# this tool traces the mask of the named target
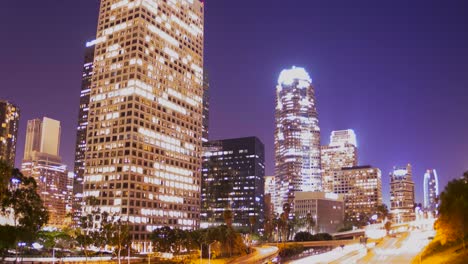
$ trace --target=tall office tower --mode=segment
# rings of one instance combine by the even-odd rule
[[[201,215],[202,227],[214,226],[224,224],[224,211],[228,209],[232,211],[233,215],[233,227],[250,230],[250,218],[255,217],[256,223],[253,227],[255,231],[259,230],[263,225],[264,213],[264,178],[265,174],[264,159],[264,145],[257,137],[247,137],[245,138],[240,138],[210,141],[204,144],[203,166],[202,173],[202,213]]]
[[[390,199],[391,205],[390,210],[393,216],[393,220],[398,223],[403,222],[413,221],[415,219],[414,206],[415,200],[414,187],[414,183],[412,179],[412,169],[410,163],[405,167],[394,167],[392,172],[390,174]]]
[[[67,212],[67,201],[69,201],[71,183],[68,178],[68,172],[59,155],[61,128],[59,121],[45,117],[41,119],[28,120],[27,128],[25,150],[25,155],[21,167],[21,172],[26,176],[34,178],[38,185],[38,192],[50,214],[49,224],[54,225],[63,225]]]
[[[428,211],[436,211],[438,207],[438,199],[439,191],[438,178],[437,173],[435,169],[428,169],[424,175],[424,208]]]
[[[377,206],[382,204],[382,186],[381,173],[380,169],[369,166],[355,166],[357,167],[343,168],[338,171],[334,171],[333,192],[337,194],[344,194],[345,214],[348,221],[363,222],[368,221],[370,217],[376,213]]]
[[[278,197],[276,206],[276,212],[282,212],[282,208],[285,203],[292,205],[294,198],[294,192],[299,191],[322,191],[320,160],[320,128],[319,130],[314,90],[310,76],[303,68],[292,67],[291,69],[286,69],[281,72],[276,90],[276,106],[275,117],[276,121],[275,136],[275,175],[277,182],[277,193]]]
[[[349,129],[348,130],[332,131],[330,138],[330,144],[325,146],[321,146],[321,158],[322,178],[323,190],[326,192],[333,192],[333,182],[334,172],[340,170],[345,167],[354,167],[358,165],[357,145],[356,136],[353,130]]]
[[[79,225],[80,223],[81,212],[83,200],[83,176],[85,168],[84,159],[85,161],[86,141],[86,135],[88,124],[89,107],[90,99],[91,84],[94,66],[94,61],[95,41],[91,41],[86,44],[84,59],[84,63],[82,71],[82,75],[79,110],[78,115],[77,134],[75,146],[74,174],[73,183],[72,213],[73,217],[73,221],[75,225]]]
[[[204,5],[200,0],[153,0],[137,1],[101,0],[90,99],[85,160],[84,187],[83,195],[85,200],[90,196],[97,198],[98,209],[121,216],[122,220],[129,222],[134,247],[138,250],[149,250],[150,241],[149,234],[156,228],[167,225],[184,229],[194,229],[199,226],[202,137],[203,81]],[[92,208],[87,204],[82,211],[89,212]]]
[[[16,151],[17,135],[19,123],[20,113],[19,108],[13,104],[9,102],[4,100],[0,100],[0,160],[3,160],[12,166],[15,164]]]
[[[209,139],[209,109],[210,93],[210,89],[209,78],[207,73],[205,70],[203,78],[203,118],[202,141],[206,143]]]

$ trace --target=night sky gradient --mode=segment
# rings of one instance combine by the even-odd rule
[[[384,201],[388,203],[389,196],[388,175],[393,165],[412,164],[417,193],[417,201],[422,202],[423,174],[427,168],[437,168],[442,188],[451,179],[461,176],[468,166],[468,1],[409,1],[239,0],[208,0],[206,4],[205,31],[205,65],[211,80],[210,138],[216,139],[257,135],[266,145],[267,174],[272,176],[274,169],[274,151],[273,146],[275,85],[280,71],[293,65],[305,67],[312,77],[316,92],[322,143],[327,145],[331,130],[352,128],[357,133],[360,165],[370,164],[382,169]],[[72,169],[73,163],[82,66],[85,42],[95,38],[99,0],[23,0],[19,1],[4,1],[0,10],[0,98],[14,101],[22,110],[16,165],[19,166],[23,155],[26,123],[29,119],[45,116],[60,120],[62,124],[62,142],[61,153],[66,164]]]

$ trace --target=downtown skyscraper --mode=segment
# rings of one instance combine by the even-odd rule
[[[21,165],[21,172],[28,177],[32,177],[36,180],[38,187],[38,193],[43,201],[45,206],[49,212],[50,216],[48,224],[57,226],[63,225],[68,212],[72,186],[72,181],[68,176],[67,167],[62,162],[59,152],[60,147],[61,127],[60,122],[56,120],[45,117],[41,119],[28,120],[23,161]]]
[[[19,108],[13,104],[9,102],[4,100],[0,100],[0,159],[12,166],[14,166],[16,154],[17,135],[18,131],[20,114]]]
[[[97,33],[86,143],[84,182],[84,199],[91,196],[97,198],[99,210],[120,216],[121,221],[128,221],[134,245],[140,250],[149,250],[149,234],[154,229],[165,225],[186,229],[194,229],[199,226],[200,210],[201,159],[202,143],[204,7],[200,0],[147,0],[141,1],[101,0]],[[93,206],[86,204],[83,213],[91,212]]]
[[[432,212],[436,211],[438,207],[439,189],[438,177],[437,173],[435,169],[428,169],[424,175],[424,180],[423,184],[424,192],[424,209],[428,211]]]
[[[356,136],[353,130],[349,129],[348,130],[332,131],[330,138],[330,144],[321,147],[321,158],[322,180],[323,190],[326,192],[333,192],[334,172],[335,172],[347,167],[355,167],[358,165],[357,144]]]
[[[397,223],[412,221],[415,219],[414,206],[415,202],[414,183],[412,179],[412,168],[410,164],[405,167],[394,167],[390,175],[390,211],[393,216],[393,220]]]
[[[264,213],[264,189],[265,165],[264,144],[256,137],[239,138],[218,140],[212,140],[203,144],[204,154],[203,153],[202,180],[202,208],[201,221],[202,227],[217,226],[225,223],[224,214],[225,210],[231,210],[233,217],[233,227],[249,231],[251,227],[256,233],[263,227]],[[251,220],[255,220],[253,225],[251,225]]]
[[[275,133],[275,172],[277,192],[276,207],[276,212],[282,212],[282,206],[288,202],[291,206],[294,199],[294,192],[299,191],[322,191],[322,186],[320,160],[320,130],[318,124],[318,115],[316,109],[315,93],[310,76],[303,68],[293,67],[290,69],[286,69],[281,72],[276,89],[276,103],[275,118],[276,122]]]
[[[82,78],[80,96],[78,117],[77,132],[75,147],[74,174],[73,187],[72,216],[74,224],[79,226],[80,222],[83,199],[83,176],[85,169],[85,154],[87,145],[86,142],[86,138],[88,123],[91,84],[94,66],[94,59],[95,45],[94,40],[86,44],[82,74]]]

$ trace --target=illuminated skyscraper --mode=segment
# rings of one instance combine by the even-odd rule
[[[225,223],[224,216],[224,211],[228,209],[232,211],[233,217],[233,227],[246,230],[250,230],[250,218],[255,216],[256,224],[252,227],[255,232],[263,226],[264,212],[264,178],[265,174],[264,157],[264,145],[257,137],[247,137],[245,138],[240,138],[220,140],[213,140],[203,144],[204,148],[202,179],[202,210],[201,219],[203,227],[220,225]]]
[[[322,146],[321,149],[321,157],[322,179],[323,188],[325,192],[333,192],[333,176],[335,171],[338,171],[345,167],[354,167],[358,165],[356,136],[353,130],[349,129],[348,130],[332,131],[330,138],[330,145]]]
[[[4,100],[0,100],[0,159],[5,161],[12,166],[14,166],[16,153],[17,134],[18,130],[19,122],[20,115],[19,108],[13,104],[9,102]]]
[[[438,207],[438,199],[439,191],[438,178],[437,173],[435,169],[428,169],[424,175],[424,208],[429,211],[435,211]]]
[[[208,74],[204,71],[203,86],[203,118],[202,141],[206,143],[209,139],[209,117],[210,87]]]
[[[85,168],[84,160],[85,162],[86,140],[86,135],[88,124],[89,106],[90,98],[91,84],[94,66],[94,55],[95,47],[94,42],[89,42],[86,46],[84,59],[84,63],[82,71],[82,76],[79,108],[77,130],[77,134],[75,148],[74,173],[73,188],[73,194],[72,207],[74,224],[79,224],[80,222],[81,213],[83,198],[82,200],[83,190],[83,176]]]
[[[390,174],[390,199],[391,205],[390,210],[393,216],[393,220],[398,223],[403,222],[411,221],[415,219],[414,206],[415,200],[414,187],[414,183],[412,179],[412,169],[410,163],[405,167],[394,167],[392,172]]]
[[[333,171],[333,192],[337,194],[343,194],[344,196],[345,212],[347,220],[353,222],[367,222],[371,216],[377,213],[376,209],[378,205],[382,205],[382,186],[381,173],[380,169],[369,166],[356,166],[358,167],[343,168],[337,171]],[[364,216],[367,219],[363,219]]]
[[[149,250],[149,234],[156,228],[167,225],[184,229],[194,229],[199,227],[202,137],[203,83],[204,5],[200,0],[151,0],[139,1],[101,0],[94,60],[94,70],[91,87],[85,161],[84,186],[83,198],[92,196],[97,198],[100,210],[121,216],[121,220],[129,222],[134,247],[139,250]],[[84,205],[84,213],[91,211],[91,206]]]
[[[59,121],[45,117],[41,119],[28,120],[27,128],[25,150],[25,155],[21,167],[21,172],[26,176],[34,178],[38,185],[38,192],[45,205],[50,215],[49,224],[54,225],[62,225],[66,216],[71,193],[71,178],[69,180],[66,165],[63,164],[59,153],[61,129]]]
[[[292,205],[295,191],[322,191],[320,161],[320,130],[318,124],[318,118],[315,99],[314,89],[311,83],[312,81],[308,73],[302,68],[293,67],[282,71],[279,77],[276,92],[276,106],[275,117],[276,121],[275,136],[275,172],[277,192],[278,197],[276,207],[277,212],[282,212],[283,204],[288,203]]]

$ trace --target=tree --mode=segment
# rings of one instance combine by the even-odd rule
[[[388,208],[386,204],[381,204],[376,207],[376,211],[378,218],[378,219],[380,222],[384,222],[386,218],[387,220],[390,216]]]
[[[464,241],[468,233],[468,225],[466,224],[468,220],[468,172],[465,172],[463,178],[450,181],[445,188],[440,197],[439,217],[435,224],[435,227],[437,231],[437,237],[440,241],[442,245],[451,242],[461,241],[465,249]]]
[[[120,264],[121,262],[121,253],[122,249],[129,247],[131,242],[131,237],[129,231],[129,227],[127,223],[123,222],[120,219],[112,222],[111,227],[109,242],[109,245],[115,247],[117,252],[118,262]]]
[[[13,168],[4,162],[0,160],[0,201],[1,209],[0,214],[5,217],[13,219],[13,226],[5,225],[0,227],[0,233],[5,234],[0,236],[0,250],[4,255],[8,249],[14,247],[17,241],[29,242],[33,242],[37,235],[40,228],[48,222],[49,216],[37,191],[37,185],[35,181],[32,177],[25,177],[17,168]]]
[[[309,211],[306,216],[306,220],[307,232],[311,233],[312,229],[315,225],[315,221],[311,213]]]
[[[384,225],[384,227],[386,231],[387,235],[389,234],[392,226],[392,223],[389,221],[387,221]]]
[[[226,208],[223,213],[223,217],[225,222],[228,227],[232,227],[233,217],[233,215],[232,211],[228,208]]]
[[[249,217],[250,229],[250,234],[253,234],[254,232],[254,227],[256,223],[257,219],[256,216],[251,216]]]

